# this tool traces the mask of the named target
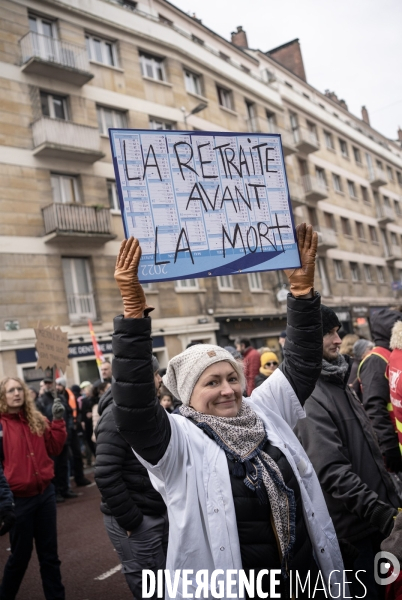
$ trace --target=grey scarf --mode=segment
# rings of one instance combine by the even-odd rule
[[[182,405],[179,410],[182,415],[196,422],[197,426],[207,432],[225,452],[228,459],[234,462],[233,475],[244,478],[244,484],[250,489],[254,490],[261,503],[267,503],[267,494],[270,505],[282,556],[282,575],[287,578],[287,570],[295,540],[296,503],[293,490],[289,489],[285,484],[281,473],[275,461],[266,453],[262,449],[267,441],[267,437],[263,422],[247,403],[242,402],[238,415],[234,417],[218,417],[201,413],[188,406]]]
[[[325,377],[336,375],[340,377],[343,380],[349,368],[349,366],[346,360],[343,355],[339,354],[336,360],[330,362],[322,358],[322,366],[321,375]]]

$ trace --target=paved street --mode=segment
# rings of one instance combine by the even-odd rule
[[[66,591],[66,600],[129,600],[132,596],[119,567],[119,560],[104,530],[102,515],[99,509],[100,496],[95,484],[89,487],[76,489],[81,495],[77,498],[58,505],[58,529],[59,555],[62,562],[62,576]],[[34,551],[31,561],[18,595],[17,600],[44,600],[39,571],[38,562]],[[0,568],[2,569],[8,557],[9,539],[7,535],[0,538]],[[89,478],[93,479],[93,474],[86,474]]]

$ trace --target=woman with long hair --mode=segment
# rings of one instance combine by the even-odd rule
[[[0,427],[2,434],[1,460],[5,476],[14,497],[16,520],[10,532],[11,553],[5,567],[0,592],[0,600],[13,600],[16,596],[30,560],[34,541],[39,561],[45,600],[61,600],[65,598],[64,587],[61,581],[60,566],[57,550],[56,507],[55,490],[51,482],[54,477],[54,464],[51,457],[60,454],[67,436],[64,419],[64,408],[59,399],[55,399],[52,408],[53,420],[51,424],[37,409],[26,384],[18,377],[7,377],[0,382]]]
[[[123,298],[124,316],[115,317],[113,343],[113,412],[118,431],[128,442],[149,472],[154,487],[162,496],[167,506],[170,526],[166,567],[178,587],[177,593],[167,584],[165,597],[180,598],[195,592],[203,581],[204,598],[214,596],[212,573],[219,574],[226,589],[223,598],[231,597],[226,586],[231,578],[233,597],[243,598],[244,591],[236,577],[241,570],[260,584],[260,590],[271,597],[273,589],[284,597],[310,598],[308,591],[295,593],[296,571],[304,586],[308,577],[321,590],[314,593],[316,599],[325,597],[333,584],[338,590],[342,582],[343,564],[335,533],[316,474],[305,452],[293,432],[297,421],[305,416],[303,405],[313,390],[321,369],[322,353],[322,329],[319,294],[313,290],[317,235],[304,224],[296,229],[302,267],[285,271],[289,280],[286,350],[284,362],[247,398],[243,398],[244,374],[241,364],[225,349],[207,344],[192,346],[170,360],[163,382],[173,395],[183,402],[178,415],[169,415],[154,398],[151,327],[148,315],[151,310],[138,279],[138,268],[141,252],[138,241],[132,238],[123,242],[116,265],[115,278]]]

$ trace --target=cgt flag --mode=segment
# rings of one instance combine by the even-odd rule
[[[89,318],[88,320],[88,324],[92,342],[94,350],[94,352],[97,364],[100,374],[101,374],[100,368],[101,364],[106,361],[97,341],[91,320]],[[102,375],[101,375],[101,379],[102,379]]]

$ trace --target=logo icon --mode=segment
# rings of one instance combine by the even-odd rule
[[[374,560],[374,578],[377,584],[382,585],[387,585],[392,583],[396,580],[399,575],[400,571],[400,565],[399,561],[391,552],[381,551],[375,555]],[[389,570],[392,569],[392,572]]]

